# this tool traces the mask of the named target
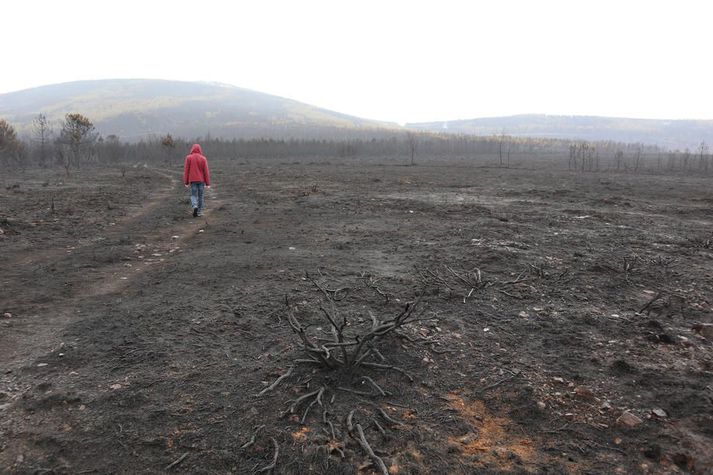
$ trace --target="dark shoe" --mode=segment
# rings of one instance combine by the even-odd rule
[[[197,217],[198,215],[198,208],[196,207],[194,208],[193,209],[193,217]]]

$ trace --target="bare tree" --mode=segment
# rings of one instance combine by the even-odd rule
[[[15,130],[13,126],[9,124],[6,120],[0,118],[0,163],[9,164],[12,160],[17,158],[18,149],[20,144],[17,138]]]
[[[71,165],[78,166],[83,157],[83,153],[85,149],[96,141],[97,137],[93,123],[86,117],[78,113],[70,113],[65,116],[65,120],[62,124],[60,139],[61,142],[69,147],[70,154],[65,159],[67,163],[66,169],[68,170]]]
[[[638,172],[640,168],[642,161],[642,150],[641,146],[639,146],[636,151],[634,158],[634,172]]]
[[[176,146],[173,138],[170,133],[165,136],[161,138],[161,144],[164,155],[164,163],[169,164],[172,155],[174,151]]]
[[[499,140],[499,166],[503,168],[503,144],[506,138],[506,135],[504,130],[500,133]]]
[[[417,146],[417,142],[415,134],[411,132],[407,132],[407,142],[409,146],[410,156],[410,165],[413,166],[415,165],[415,153]]]
[[[699,170],[704,172],[708,172],[708,152],[709,148],[705,141],[702,141],[699,146],[698,150],[699,156]]]
[[[34,140],[38,145],[38,163],[41,167],[45,167],[47,164],[47,154],[52,130],[45,115],[40,113],[33,121],[32,125]]]

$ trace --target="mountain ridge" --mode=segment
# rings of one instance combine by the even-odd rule
[[[189,137],[208,134],[225,138],[249,138],[275,136],[293,137],[329,135],[362,131],[400,128],[395,124],[369,120],[321,108],[286,98],[226,84],[152,79],[107,79],[68,82],[37,87],[0,95],[0,116],[11,122],[20,133],[28,133],[33,119],[43,112],[51,122],[58,123],[67,113],[79,112],[94,122],[98,131],[105,135],[115,134],[125,139],[134,139],[149,135],[163,135],[170,133],[176,136]]]
[[[672,149],[697,148],[701,142],[713,143],[713,120],[649,119],[580,115],[520,114],[521,115],[413,123],[407,123],[404,127],[410,130],[467,135],[509,135],[525,137],[555,138],[569,140],[608,141],[657,145]]]
[[[407,131],[488,136],[505,134],[514,136],[571,140],[608,141],[657,145],[674,150],[695,149],[703,142],[713,145],[713,120],[679,120],[626,118],[584,115],[523,114],[508,116],[411,123],[401,126],[396,123],[366,119],[322,108],[291,99],[223,83],[200,81],[177,81],[161,79],[104,79],[64,82],[0,94],[0,117],[9,121],[22,137],[30,134],[32,121],[42,112],[57,130],[66,113],[78,112],[88,117],[102,135],[118,135],[122,140],[135,141],[148,137],[169,134],[187,139],[207,135],[221,138],[330,139],[368,138],[386,133],[401,133]]]

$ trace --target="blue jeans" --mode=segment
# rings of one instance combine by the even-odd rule
[[[191,204],[193,208],[198,208],[198,212],[201,214],[205,206],[204,197],[204,190],[205,184],[202,182],[191,182],[190,186],[191,194]]]

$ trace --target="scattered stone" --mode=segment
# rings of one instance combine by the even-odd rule
[[[468,445],[470,444],[479,438],[478,434],[473,432],[469,432],[469,433],[463,436],[458,439],[463,445]]]
[[[657,335],[656,334],[652,335],[650,339],[655,342],[658,342],[666,344],[674,344],[675,342],[674,338],[669,335],[670,334],[665,333],[661,333]]]
[[[630,411],[625,411],[617,420],[616,422],[621,425],[628,427],[634,427],[642,423],[644,421]]]
[[[635,372],[635,368],[631,366],[628,362],[622,359],[620,359],[613,362],[610,368],[614,373],[619,375],[630,374]]]
[[[538,401],[537,404],[538,409],[543,410],[547,409],[546,408],[546,404],[542,401]]]
[[[653,444],[643,450],[643,455],[648,458],[655,461],[660,459],[662,454],[662,452],[661,447],[655,444]]]
[[[652,410],[652,414],[659,418],[666,418],[668,415],[666,411],[662,409],[658,408],[656,408]]]
[[[695,466],[695,462],[693,458],[689,455],[685,453],[677,453],[672,456],[672,461],[681,468],[682,468],[688,471],[692,471],[693,467]]]
[[[562,384],[564,383],[564,379],[560,377],[554,377],[553,380],[558,383],[562,383]]]
[[[578,386],[574,388],[574,393],[579,397],[586,400],[591,400],[595,399],[595,396],[591,389],[588,388],[584,386]]]
[[[525,311],[521,311],[519,314],[519,317],[524,318],[529,318],[529,314]]]
[[[177,235],[173,235],[175,236],[172,236],[173,241],[174,240],[178,240],[180,237]]]
[[[80,411],[84,411],[86,408],[86,406],[84,405],[80,405],[79,408]]]
[[[204,229],[200,229],[199,228],[198,233],[204,233],[205,232]]]
[[[709,340],[713,340],[713,324],[709,323],[702,323],[700,324],[693,325],[692,329],[699,333],[700,335]]]
[[[601,406],[602,409],[606,410],[610,410],[612,407],[610,402],[608,401],[604,401]]]
[[[123,386],[120,384],[117,383],[115,384],[110,385],[110,389],[115,390],[121,389]]]
[[[12,314],[9,312],[5,312],[3,315],[4,318],[8,319],[12,318]]]
[[[48,366],[48,363],[39,363],[38,362],[37,367],[44,367]]]

